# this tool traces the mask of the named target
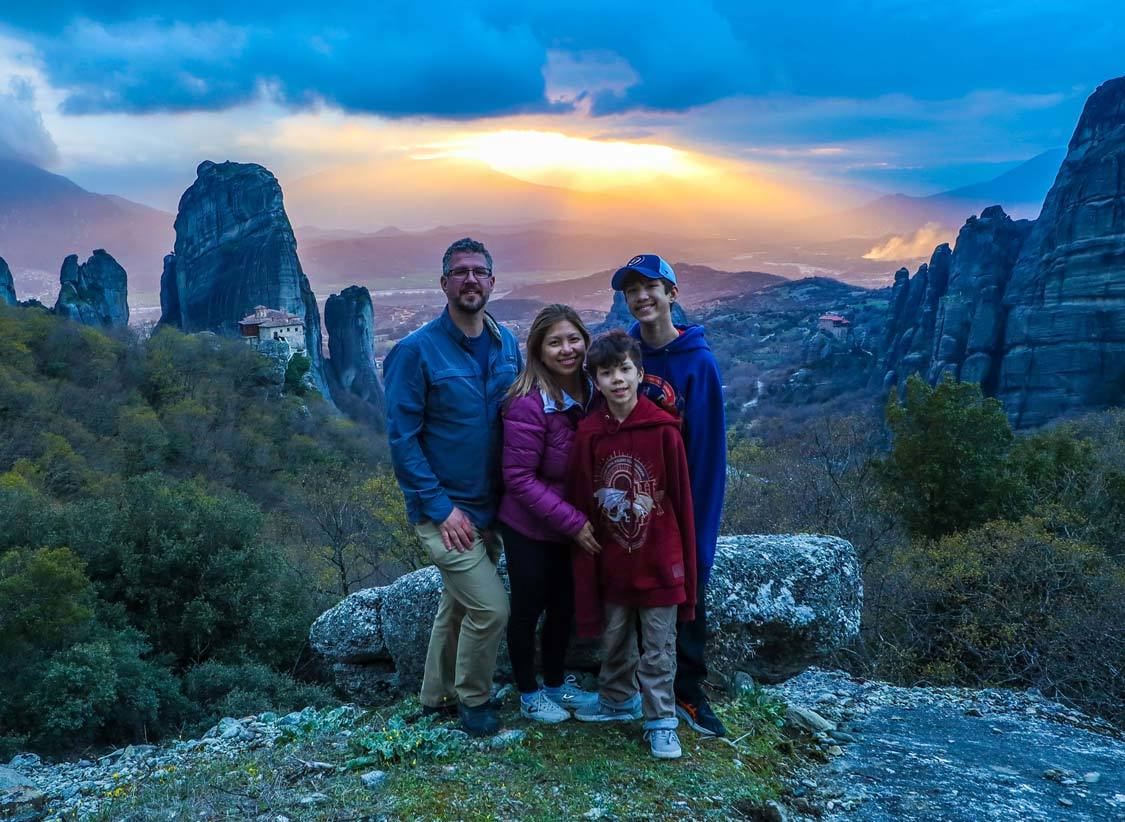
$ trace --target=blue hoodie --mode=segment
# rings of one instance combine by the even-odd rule
[[[641,342],[645,375],[643,393],[666,407],[673,406],[683,418],[683,435],[690,477],[697,544],[697,566],[701,580],[706,581],[713,563],[726,483],[726,434],[724,404],[721,381],[716,360],[706,340],[703,327],[693,324],[676,326],[681,333],[678,337],[660,348],[650,348],[641,337],[639,323],[634,323],[628,333]]]

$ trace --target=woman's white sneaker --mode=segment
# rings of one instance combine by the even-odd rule
[[[556,724],[568,720],[571,715],[549,698],[544,691],[541,689],[531,694],[521,694],[520,703],[520,712],[522,717],[535,721],[551,724]]]

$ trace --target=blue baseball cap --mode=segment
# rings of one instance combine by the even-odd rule
[[[623,284],[629,274],[635,272],[650,279],[664,279],[675,285],[677,284],[676,276],[671,266],[660,256],[653,254],[636,255],[623,267],[617,270],[611,279],[611,285],[614,290],[623,290]]]

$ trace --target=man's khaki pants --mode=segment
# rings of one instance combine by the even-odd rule
[[[430,520],[414,526],[431,560],[440,571],[443,582],[443,592],[430,636],[420,697],[423,705],[437,707],[459,700],[471,708],[486,703],[489,699],[499,643],[507,623],[509,612],[508,596],[496,571],[496,563],[502,551],[502,542],[499,536],[491,532],[483,539],[480,531],[474,528],[474,541],[469,551],[446,550],[439,527]]]
[[[677,606],[655,607],[631,607],[605,602],[605,630],[603,636],[603,660],[599,677],[599,691],[602,701],[614,707],[623,707],[635,700],[639,686],[646,730],[656,728],[675,728],[677,724],[673,686],[676,668]],[[643,653],[638,651],[638,622]]]

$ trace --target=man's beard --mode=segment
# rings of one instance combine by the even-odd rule
[[[455,298],[455,305],[461,311],[466,313],[473,314],[483,310],[487,302],[488,298],[483,291],[459,292]]]

